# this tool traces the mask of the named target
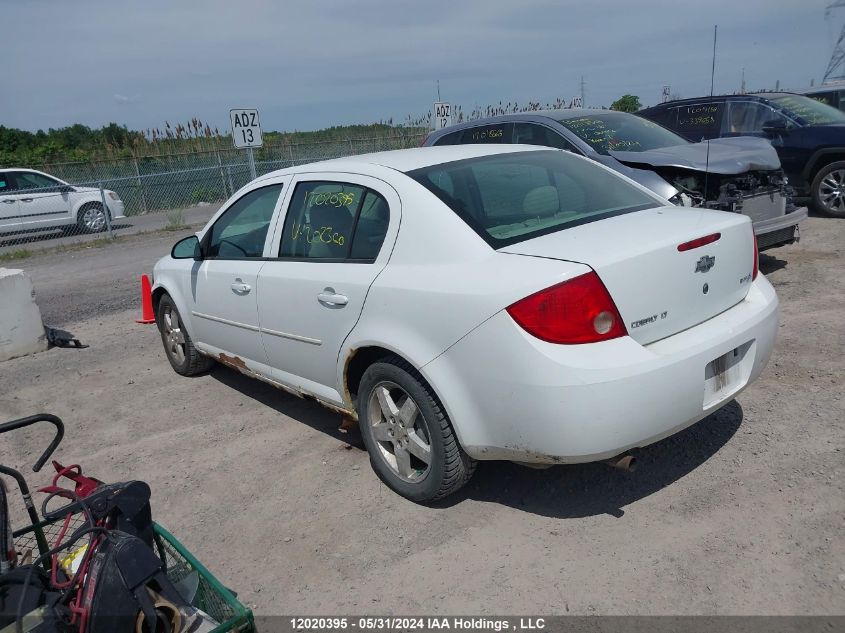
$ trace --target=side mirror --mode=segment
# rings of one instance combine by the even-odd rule
[[[776,135],[785,133],[787,129],[786,121],[782,119],[774,119],[763,122],[762,129],[765,134]]]
[[[198,260],[202,259],[202,253],[199,240],[194,234],[181,240],[174,245],[171,251],[171,257],[174,259],[193,259]]]

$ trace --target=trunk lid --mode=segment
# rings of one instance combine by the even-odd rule
[[[501,253],[557,259],[585,264],[595,270],[607,288],[619,311],[629,335],[640,344],[647,344],[674,334],[703,322],[740,302],[750,289],[753,264],[753,234],[750,221],[746,216],[724,212],[663,207],[618,216],[573,227],[502,248]],[[681,252],[678,245],[718,232],[722,236],[713,243]]]

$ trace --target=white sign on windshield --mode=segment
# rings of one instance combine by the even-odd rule
[[[262,146],[262,137],[258,113],[257,109],[230,109],[230,115],[233,143],[236,148],[253,148]]]

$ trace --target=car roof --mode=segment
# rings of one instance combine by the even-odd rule
[[[438,135],[461,129],[494,123],[498,123],[510,121],[535,121],[539,118],[546,118],[558,121],[572,119],[592,115],[600,116],[604,114],[626,115],[627,113],[606,109],[590,108],[562,108],[556,109],[533,110],[513,113],[507,113],[465,121],[437,131]]]
[[[805,89],[800,92],[800,94],[806,95],[829,92],[839,90],[845,90],[845,81],[837,81],[837,82],[826,84]]]
[[[793,96],[803,96],[799,93],[783,91],[777,92],[763,92],[751,93],[733,94],[713,95],[712,99],[724,100],[747,100],[749,99],[763,101],[774,97]],[[702,96],[675,100],[669,101],[645,108],[641,111],[663,108],[676,105],[688,103],[698,103],[711,98],[708,94]]]
[[[493,144],[483,145],[455,145],[413,148],[358,155],[305,164],[268,173],[258,179],[263,180],[277,176],[315,171],[327,171],[350,172],[368,171],[373,166],[386,167],[403,173],[438,164],[491,155],[530,151],[548,151],[552,148],[545,148],[529,145]]]

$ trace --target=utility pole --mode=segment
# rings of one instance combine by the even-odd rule
[[[745,70],[743,66],[742,71],[742,75],[741,88],[740,93],[745,95],[746,91]]]
[[[439,82],[439,78],[437,81],[436,79],[437,95],[437,101],[440,102],[441,100],[440,87]]]
[[[829,80],[840,80],[845,78],[845,25],[843,25],[832,53],[821,83],[823,84]],[[825,19],[828,20],[832,18],[833,9],[845,7],[845,0],[838,0],[827,7],[825,13]]]
[[[582,75],[581,74],[580,83],[581,106],[582,108],[586,107],[585,96],[585,85],[584,76]]]

